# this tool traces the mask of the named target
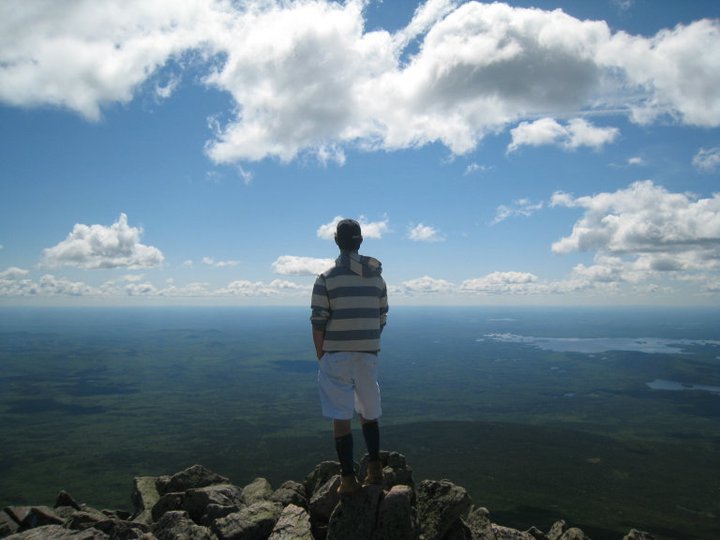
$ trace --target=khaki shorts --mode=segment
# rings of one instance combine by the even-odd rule
[[[323,416],[330,418],[342,420],[352,419],[354,410],[368,420],[375,420],[381,416],[381,406],[380,391],[377,379],[377,355],[363,352],[333,352],[324,354],[320,360],[320,368],[318,374],[319,391]]]

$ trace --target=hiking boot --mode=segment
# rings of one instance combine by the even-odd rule
[[[383,470],[381,462],[379,460],[367,461],[367,471],[366,476],[363,482],[364,485],[383,485]]]
[[[340,485],[337,490],[338,494],[343,495],[350,495],[356,493],[362,489],[362,487],[357,480],[357,479],[353,473],[352,475],[342,476]]]

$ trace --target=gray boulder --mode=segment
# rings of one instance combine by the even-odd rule
[[[268,480],[264,478],[256,478],[253,482],[249,484],[242,489],[242,496],[246,504],[250,505],[256,502],[265,501],[269,500],[273,493],[273,490]]]
[[[264,540],[268,538],[275,526],[282,512],[282,508],[279,504],[268,501],[260,501],[217,520],[210,526],[220,540]]]
[[[474,540],[472,532],[469,526],[461,519],[457,519],[451,526],[447,533],[444,535],[443,540]]]
[[[635,529],[631,529],[628,534],[624,536],[623,540],[655,540],[655,537],[651,534],[647,532]]]
[[[152,508],[151,513],[152,521],[155,522],[159,521],[164,514],[170,511],[178,511],[184,509],[184,500],[185,496],[184,493],[178,492],[170,492],[161,496],[157,502]]]
[[[547,534],[548,540],[559,540],[568,528],[566,522],[562,519],[554,522]]]
[[[231,484],[218,484],[199,488],[191,489],[185,492],[183,500],[183,509],[187,511],[191,518],[198,523],[209,521],[204,517],[210,514],[214,519],[238,511],[245,505],[244,501],[243,492],[237,487]]]
[[[59,525],[47,525],[28,530],[8,536],[5,540],[109,540],[109,536],[106,534],[93,528],[82,531],[69,530]]]
[[[328,479],[322,486],[315,491],[310,501],[309,506],[311,518],[313,522],[320,522],[327,523],[334,509],[340,500],[340,495],[336,492],[341,482],[341,476],[337,474]]]
[[[169,511],[164,514],[157,523],[153,525],[152,532],[158,540],[216,540],[214,536],[208,528],[195,524],[190,518],[186,511]]]
[[[204,487],[216,484],[225,484],[230,483],[228,479],[213,472],[201,465],[194,465],[169,477],[158,477],[156,483],[158,492],[162,495],[172,492],[183,492],[191,489]]]
[[[492,524],[489,518],[489,511],[483,507],[473,507],[470,511],[465,519],[466,523],[472,532],[474,540],[496,540],[496,536],[492,529]]]
[[[419,525],[415,505],[415,494],[410,486],[398,485],[392,487],[380,503],[374,540],[392,539],[397,540],[416,540],[419,535]]]
[[[368,485],[357,493],[350,496],[341,497],[340,501],[333,510],[328,523],[327,540],[369,540],[373,538],[378,510],[383,493],[382,487],[377,485]]]
[[[560,540],[591,540],[582,530],[576,527],[568,528],[560,538]]]
[[[492,529],[496,540],[534,540],[534,538],[531,534],[514,529],[493,524]]]
[[[138,522],[147,524],[152,523],[152,509],[161,497],[157,488],[157,478],[148,476],[134,477],[131,499],[135,510],[131,519]]]
[[[322,487],[329,479],[336,475],[340,474],[341,470],[339,462],[335,461],[325,461],[317,465],[312,472],[307,475],[304,484],[306,489],[306,493],[310,498],[314,495],[316,491]]]
[[[270,497],[270,500],[279,503],[284,507],[292,504],[300,507],[306,509],[308,508],[308,501],[304,485],[295,481],[287,481],[274,491]]]
[[[268,540],[313,540],[310,517],[307,511],[303,508],[291,503],[284,508]]]
[[[81,506],[77,502],[67,491],[61,490],[57,495],[55,503],[54,508],[63,507],[70,507],[76,510],[81,510]]]
[[[468,511],[471,505],[471,499],[465,489],[452,483],[448,480],[424,480],[417,485],[417,508],[421,530],[425,540],[441,540],[459,518]]]

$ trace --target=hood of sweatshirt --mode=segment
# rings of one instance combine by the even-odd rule
[[[352,272],[363,277],[373,277],[380,276],[382,272],[382,266],[380,261],[372,257],[360,255],[356,253],[351,253],[349,254],[342,254],[336,259],[336,264],[349,267]]]

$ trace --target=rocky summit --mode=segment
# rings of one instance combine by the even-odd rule
[[[232,484],[230,480],[200,465],[195,465],[170,476],[134,478],[132,495],[133,513],[110,510],[99,510],[77,502],[69,493],[60,492],[54,506],[11,506],[0,511],[0,537],[11,539],[90,540],[384,540],[578,540],[589,539],[581,530],[558,520],[547,533],[535,528],[521,531],[492,523],[487,509],[475,506],[465,489],[447,480],[423,480],[416,484],[405,457],[397,452],[382,452],[383,485],[369,485],[353,495],[340,496],[337,491],[340,481],[340,467],[336,461],[319,463],[303,482],[289,481],[274,489],[266,479],[260,477],[243,487]],[[632,529],[623,540],[651,540],[652,535]],[[367,455],[358,466],[358,477],[364,478]]]

